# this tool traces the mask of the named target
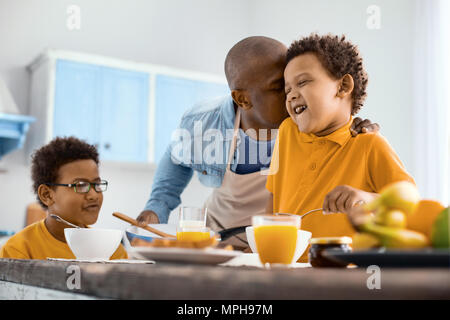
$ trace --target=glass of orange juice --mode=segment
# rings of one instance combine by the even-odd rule
[[[211,238],[210,228],[206,227],[200,228],[185,228],[187,227],[182,228],[178,227],[177,230],[177,240],[186,241],[196,241],[207,240]]]
[[[280,216],[270,215],[252,216],[252,223],[254,231],[255,241],[259,257],[262,264],[269,267],[278,266],[289,266],[293,261],[296,248],[297,238],[297,232],[300,226],[301,217],[294,215]]]
[[[202,228],[206,226],[207,208],[191,207],[180,207],[179,213],[178,226],[181,228],[187,227],[190,228]]]
[[[177,239],[180,240],[196,241],[210,239],[210,232],[209,228],[206,228],[206,222],[207,210],[206,208],[190,207],[180,207],[178,224],[177,229]]]

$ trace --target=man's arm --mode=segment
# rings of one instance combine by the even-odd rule
[[[169,146],[163,156],[156,170],[153,183],[151,195],[144,209],[137,218],[137,221],[142,225],[146,225],[150,223],[167,223],[170,212],[178,206],[181,202],[180,196],[183,191],[193,176],[193,170],[180,164],[173,164],[171,157],[171,148]]]

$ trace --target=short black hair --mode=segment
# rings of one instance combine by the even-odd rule
[[[321,62],[324,67],[330,74],[334,78],[339,79],[348,74],[352,75],[354,82],[354,88],[352,94],[352,115],[355,115],[361,108],[367,95],[366,91],[368,80],[368,76],[363,67],[362,58],[357,47],[348,41],[346,41],[345,35],[340,36],[328,34],[323,36],[314,33],[309,36],[305,37],[293,42],[288,49],[286,59],[286,63],[298,56],[307,53],[314,53]]]
[[[277,59],[279,55],[285,56],[286,52],[286,46],[277,40],[263,36],[252,36],[243,39],[234,45],[229,51],[226,57],[224,65],[224,70],[230,90],[243,89],[241,81],[245,74],[255,72],[253,70],[255,63],[258,64],[260,59],[264,61]]]
[[[60,167],[68,163],[80,160],[85,160],[90,159],[95,161],[98,166],[99,162],[99,155],[96,147],[75,137],[58,137],[34,152],[32,156],[31,173],[34,194],[35,193],[40,204],[46,209],[47,207],[40,199],[38,193],[38,189],[41,184],[52,183],[57,183],[58,177],[58,171]]]

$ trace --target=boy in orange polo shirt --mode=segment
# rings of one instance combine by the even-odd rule
[[[354,231],[345,213],[350,213],[354,206],[372,200],[383,186],[393,182],[404,180],[414,182],[385,138],[378,133],[361,134],[352,138],[349,130],[353,117],[360,109],[366,96],[367,75],[362,66],[362,60],[356,47],[341,37],[328,35],[323,37],[314,34],[293,43],[287,51],[287,65],[284,73],[286,98],[286,107],[290,115],[280,126],[271,163],[271,173],[268,177],[266,187],[272,194],[272,198],[267,207],[268,212],[301,214],[316,208],[323,208],[324,213],[339,213],[331,215],[325,215],[318,213],[309,215],[302,220],[302,229],[312,232],[312,237],[352,236]]]
[[[57,138],[35,152],[32,159],[32,172],[33,188],[41,205],[48,210],[48,214],[54,214],[71,223],[83,227],[96,223],[103,200],[103,193],[106,189],[108,183],[100,179],[98,170],[99,156],[95,147],[75,138],[69,138]],[[43,260],[51,258],[76,259],[65,240],[64,229],[70,227],[48,215],[45,219],[30,225],[9,239],[0,251],[0,258],[27,259],[38,259]],[[121,244],[110,259],[127,259],[128,255]]]

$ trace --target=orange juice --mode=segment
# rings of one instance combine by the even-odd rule
[[[177,232],[177,240],[194,241],[208,240],[210,238],[210,234],[209,232],[193,231],[180,231],[182,232]]]
[[[263,264],[268,263],[291,264],[295,253],[297,238],[297,227],[293,225],[262,225],[254,227],[254,233],[257,250],[261,261]]]

